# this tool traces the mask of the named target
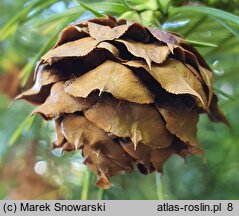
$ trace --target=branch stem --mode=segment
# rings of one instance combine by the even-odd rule
[[[99,189],[98,192],[98,200],[103,200],[104,198],[104,196],[105,190],[101,189]]]
[[[91,177],[92,175],[90,171],[87,171],[84,181],[84,183],[82,189],[81,196],[81,200],[88,200],[89,196],[90,182]]]
[[[161,174],[156,172],[155,176],[156,178],[157,195],[158,200],[164,200],[163,187],[162,182],[162,178]]]

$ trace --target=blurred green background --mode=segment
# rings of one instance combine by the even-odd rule
[[[89,0],[81,1],[67,0],[63,1],[55,0],[0,0],[0,199],[7,199],[239,199],[239,76],[239,16],[239,0],[147,0],[123,0],[99,1]],[[54,44],[61,29],[73,22],[93,17],[99,13],[138,21],[150,26],[156,26],[162,29],[176,32],[182,35],[196,46],[213,70],[215,75],[213,86],[219,98],[219,104],[231,125],[231,130],[221,124],[212,123],[202,114],[198,127],[198,139],[205,152],[205,157],[193,156],[189,157],[184,160],[177,156],[172,156],[164,166],[164,175],[160,178],[159,174],[141,175],[136,171],[130,174],[123,174],[112,178],[113,187],[107,191],[99,190],[95,185],[95,178],[82,163],[82,158],[80,152],[61,154],[60,150],[52,150],[51,143],[55,137],[53,125],[42,121],[38,116],[33,119],[27,118],[33,107],[20,100],[11,104],[12,99],[19,93],[31,85],[30,77],[39,58]]]

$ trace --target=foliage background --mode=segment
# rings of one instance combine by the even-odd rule
[[[239,0],[203,0],[199,1],[187,0],[126,0],[97,1],[91,0],[80,1],[38,0],[0,0],[0,144],[0,199],[7,199],[239,199],[239,117],[239,17]],[[136,172],[111,178],[114,186],[108,191],[98,190],[94,184],[95,179],[82,163],[80,152],[62,154],[58,151],[50,149],[55,136],[52,124],[43,122],[40,118],[29,119],[27,118],[33,107],[20,100],[8,106],[14,96],[32,83],[28,80],[39,57],[53,45],[61,29],[70,23],[98,15],[98,13],[106,14],[138,21],[148,25],[153,25],[163,29],[177,32],[195,44],[213,70],[215,75],[213,86],[219,97],[219,104],[231,124],[231,130],[222,125],[209,122],[206,116],[201,116],[198,128],[198,138],[205,152],[205,158],[194,156],[189,157],[184,161],[176,156],[171,157],[165,165],[163,177],[153,174],[144,176]],[[210,8],[201,8],[207,6],[230,12],[229,14]],[[24,85],[20,86],[20,81]]]

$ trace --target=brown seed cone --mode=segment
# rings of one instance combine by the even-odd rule
[[[81,22],[64,29],[54,47],[41,58],[40,64],[36,71],[35,85],[31,89],[17,97],[38,105],[34,113],[40,114],[47,120],[55,119],[57,136],[54,147],[69,151],[82,149],[82,153],[85,158],[85,163],[98,177],[97,185],[105,189],[110,187],[109,177],[124,171],[132,171],[135,164],[140,171],[146,174],[155,170],[162,173],[164,163],[173,153],[184,157],[188,154],[202,153],[197,142],[197,124],[200,113],[205,113],[214,121],[220,121],[228,124],[225,118],[217,106],[217,98],[213,92],[211,81],[213,73],[200,54],[192,47],[184,42],[183,38],[174,33],[170,33],[154,28],[148,28],[136,23],[125,20],[117,20],[109,16],[108,18],[97,18]]]

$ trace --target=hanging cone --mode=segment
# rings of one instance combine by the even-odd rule
[[[154,28],[148,28],[136,23],[125,20],[117,20],[109,16],[108,18],[97,18],[81,22],[64,29],[55,46],[42,57],[40,64],[36,71],[36,79],[33,87],[17,97],[38,105],[33,114],[37,113],[47,120],[55,120],[56,125],[57,139],[54,143],[54,147],[69,151],[81,149],[85,159],[84,163],[98,176],[97,185],[101,188],[106,189],[110,187],[110,177],[119,173],[132,171],[135,164],[144,175],[154,171],[162,172],[164,163],[173,153],[184,157],[189,154],[201,154],[202,152],[197,142],[197,125],[200,113],[205,113],[214,121],[228,123],[217,105],[217,99],[212,89],[211,81],[213,74],[203,58],[193,47],[184,43],[184,39],[176,34],[167,32]]]

